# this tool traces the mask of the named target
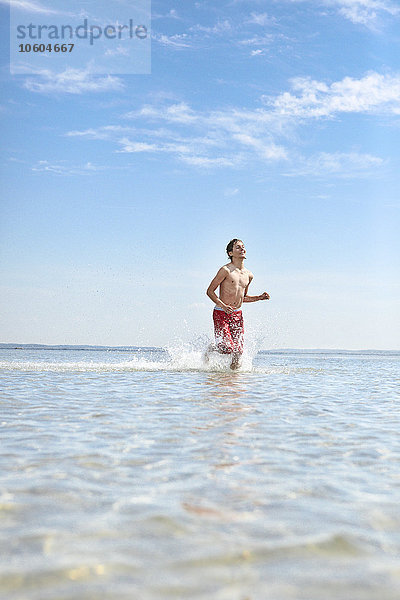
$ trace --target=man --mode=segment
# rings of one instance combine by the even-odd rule
[[[226,249],[230,262],[219,269],[218,273],[211,282],[206,293],[215,304],[213,315],[215,338],[216,342],[215,346],[210,346],[206,353],[206,360],[208,360],[210,352],[215,350],[223,354],[231,354],[232,358],[230,368],[236,370],[240,365],[240,359],[243,352],[243,336],[244,332],[243,319],[241,308],[243,302],[253,302],[261,300],[267,300],[271,297],[265,292],[258,296],[248,296],[248,289],[254,275],[243,265],[246,258],[246,252],[244,244],[241,240],[235,238],[229,242]],[[219,287],[219,298],[215,291]]]

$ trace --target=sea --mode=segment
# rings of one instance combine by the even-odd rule
[[[232,372],[225,356],[215,356],[206,365],[201,347],[191,344],[179,344],[172,348],[0,346],[1,399],[0,518],[1,527],[0,598],[13,600],[400,600],[400,352],[271,350],[246,354],[241,369]]]

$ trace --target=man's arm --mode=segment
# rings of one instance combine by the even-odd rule
[[[271,298],[267,292],[263,292],[261,295],[255,296],[251,296],[245,295],[243,302],[254,302],[262,300],[267,300]]]
[[[206,292],[207,296],[218,306],[222,308],[225,312],[230,313],[234,310],[232,307],[227,305],[219,299],[215,292],[215,291],[221,284],[229,273],[228,269],[225,267],[221,267],[217,274],[211,282]]]
[[[249,286],[253,278],[252,275],[248,284],[245,289],[244,295],[243,302],[254,302],[262,300],[266,300],[270,299],[269,293],[265,292],[264,291],[261,295],[255,296],[250,296],[247,294]]]

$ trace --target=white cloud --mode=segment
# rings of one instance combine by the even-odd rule
[[[243,145],[255,150],[259,156],[268,160],[283,159],[287,158],[287,155],[285,149],[272,143],[265,142],[265,139],[254,136],[247,133],[234,133],[232,137],[234,140],[238,141]]]
[[[288,176],[320,176],[333,175],[341,177],[352,177],[368,176],[372,173],[376,174],[376,169],[382,167],[385,162],[379,157],[355,152],[345,153],[340,152],[332,153],[321,152],[308,158],[301,157],[296,161],[294,161],[293,167],[285,174]]]
[[[152,38],[163,46],[167,46],[178,49],[181,48],[188,48],[192,45],[189,37],[187,33],[181,34],[177,34],[172,36],[168,36],[164,34],[159,34],[156,33],[152,34]]]
[[[335,9],[343,17],[358,25],[362,25],[372,30],[378,29],[384,18],[390,18],[400,14],[400,8],[397,3],[392,0],[322,0],[316,3],[315,0],[288,0],[292,2],[306,2],[316,4],[320,7],[322,5]]]
[[[120,126],[113,126],[107,126],[101,127],[97,129],[90,128],[86,130],[80,131],[71,131],[66,134],[67,137],[86,137],[91,139],[104,140],[110,139],[110,134],[113,133],[123,134],[126,130],[126,127]]]
[[[167,129],[163,134],[170,139],[178,137],[179,141],[186,147],[190,148],[191,157],[185,156],[180,158],[192,164],[215,165],[237,164],[243,161],[243,153],[253,153],[258,160],[267,161],[281,160],[286,158],[286,153],[283,147],[273,141],[271,133],[274,128],[273,120],[267,111],[258,109],[254,111],[241,111],[234,109],[228,109],[224,111],[200,112],[195,111],[185,103],[176,103],[171,105],[162,107],[148,106],[143,107],[140,111],[128,113],[127,117],[135,120],[143,118],[162,123],[168,127],[174,125],[174,131]],[[176,126],[181,126],[182,130],[179,135]],[[195,137],[196,130],[201,134]],[[217,152],[218,156],[210,155]]]
[[[163,99],[156,103],[124,114],[125,123],[80,131],[71,131],[67,135],[96,139],[109,140],[119,153],[148,153],[169,155],[181,162],[199,167],[243,167],[247,165],[267,168],[275,164],[281,165],[287,175],[329,175],[362,176],[382,167],[384,162],[380,157],[340,147],[336,153],[321,153],[310,158],[298,157],[296,152],[297,136],[296,130],[306,125],[308,120],[339,118],[342,113],[353,113],[396,115],[400,113],[400,76],[370,73],[361,79],[347,77],[340,81],[328,83],[307,78],[293,80],[292,91],[266,98],[266,107],[247,109],[240,109],[233,107],[210,111],[198,110],[184,102],[175,102]]]
[[[180,20],[181,18],[178,13],[175,9],[170,9],[168,13],[164,14],[152,13],[152,20],[163,19],[169,19]]]
[[[266,34],[262,36],[258,35],[253,36],[250,38],[244,39],[239,41],[240,46],[241,45],[254,46],[268,46],[272,44],[276,39],[276,36],[272,34]]]
[[[49,70],[43,70],[39,71],[35,74],[35,78],[27,78],[23,86],[30,91],[45,94],[79,94],[91,92],[121,91],[124,87],[121,79],[117,77],[109,75],[105,76],[96,76],[91,74],[89,70],[83,70],[68,68],[60,73],[54,73]]]
[[[179,33],[172,35],[167,35],[163,33],[154,32],[152,35],[152,39],[163,46],[178,50],[182,49],[191,48],[198,49],[202,48],[204,40],[208,40],[210,36],[217,37],[230,36],[233,30],[231,23],[227,20],[219,21],[215,24],[211,26],[205,26],[198,24],[192,26],[185,32]]]
[[[228,157],[219,157],[211,158],[204,156],[198,156],[192,155],[190,156],[182,156],[181,160],[186,163],[194,166],[206,168],[211,167],[232,167],[238,165],[239,161],[238,157],[226,158]]]
[[[283,43],[288,40],[285,35],[276,31],[279,24],[278,18],[269,16],[267,12],[253,12],[240,20],[233,18],[218,19],[215,23],[205,25],[200,23],[190,26],[186,30],[169,36],[163,32],[154,32],[152,38],[158,43],[173,50],[183,50],[188,48],[200,50],[209,45],[211,37],[214,43],[229,43],[236,47],[257,46],[262,49],[273,44]],[[379,29],[384,22],[384,18],[392,18],[400,14],[400,8],[394,0],[280,0],[287,3],[306,3],[323,10],[325,14],[330,14],[334,11],[354,23],[365,26],[372,30]],[[167,15],[156,15],[157,19],[172,18],[184,24],[184,20],[179,17],[175,10],[171,10]],[[251,51],[251,56],[262,53]],[[273,33],[266,31],[268,29],[274,29]],[[261,33],[263,28],[266,33]]]
[[[268,26],[276,27],[277,21],[274,17],[270,17],[265,13],[258,13],[252,12],[248,18],[230,18],[220,19],[210,24],[205,24],[197,23],[189,27],[183,32],[177,33],[173,35],[167,35],[162,32],[154,32],[152,37],[155,41],[164,46],[179,50],[180,49],[191,48],[197,50],[209,48],[211,37],[214,44],[228,44],[235,47],[251,46],[258,45],[262,47],[269,45],[274,42],[278,42],[286,39],[284,35],[275,33],[265,33],[260,36],[260,27],[264,28]]]
[[[218,21],[215,25],[211,26],[203,26],[199,24],[191,27],[190,30],[192,32],[200,32],[204,33],[208,35],[220,35],[231,32],[233,28],[231,22],[226,19],[222,21]]]
[[[207,140],[201,139],[192,140],[188,138],[186,141],[170,141],[164,140],[157,143],[151,143],[135,141],[125,137],[116,141],[122,148],[116,152],[123,153],[163,153],[173,155],[182,162],[201,168],[235,166],[239,161],[238,156],[228,157],[220,156],[212,157],[207,154]]]
[[[0,4],[5,4],[10,5],[11,9],[18,9],[26,11],[31,13],[51,15],[54,14],[64,14],[59,11],[49,8],[31,0],[0,0]]]
[[[272,106],[277,113],[293,117],[308,118],[331,117],[339,113],[385,113],[400,114],[400,75],[382,75],[376,72],[372,72],[360,79],[346,77],[342,80],[331,84],[306,78],[299,78],[292,80],[292,87],[295,93],[285,92],[274,99],[266,99],[268,104]]]
[[[32,171],[37,172],[43,172],[52,173],[58,175],[81,175],[88,174],[100,171],[105,169],[105,167],[98,166],[90,162],[80,166],[74,165],[69,165],[64,162],[66,161],[54,162],[52,163],[46,160],[40,160],[36,165],[32,167]]]
[[[368,27],[374,27],[381,16],[394,16],[400,13],[400,8],[388,0],[325,0],[326,4],[336,6],[339,10],[340,14],[354,23],[364,25]]]
[[[188,124],[193,123],[198,120],[198,116],[186,103],[183,102],[179,103],[175,103],[165,108],[164,118],[169,121],[172,121],[176,123]],[[148,106],[142,109],[139,114],[142,116],[155,117],[156,119],[160,117],[160,114],[158,110]]]
[[[265,163],[286,159],[286,150],[272,139],[273,122],[267,118],[267,111],[238,111],[234,109],[211,112],[196,111],[185,103],[173,103],[168,105],[154,106],[147,105],[138,110],[126,114],[125,118],[132,122],[122,126],[109,126],[81,131],[71,131],[66,135],[85,137],[92,139],[108,139],[118,146],[118,153],[162,153],[172,155],[182,162],[200,167],[217,167],[238,166],[250,160],[256,160]]]
[[[252,12],[250,16],[247,20],[247,23],[252,24],[263,26],[267,26],[270,25],[275,24],[276,20],[275,18],[271,17],[266,13],[258,13]]]
[[[122,149],[118,152],[132,153],[141,152],[157,152],[163,149],[155,144],[151,144],[143,142],[133,142],[126,138],[122,138],[119,143],[122,145]]]

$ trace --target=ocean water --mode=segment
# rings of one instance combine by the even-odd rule
[[[390,352],[268,352],[246,356],[241,371],[231,372],[224,356],[203,364],[201,351],[187,345],[165,350],[150,349],[0,349],[0,368],[2,383],[1,405],[0,512],[1,521],[0,596],[8,600],[156,600],[160,599],[267,600],[398,600],[400,596],[400,353]]]

